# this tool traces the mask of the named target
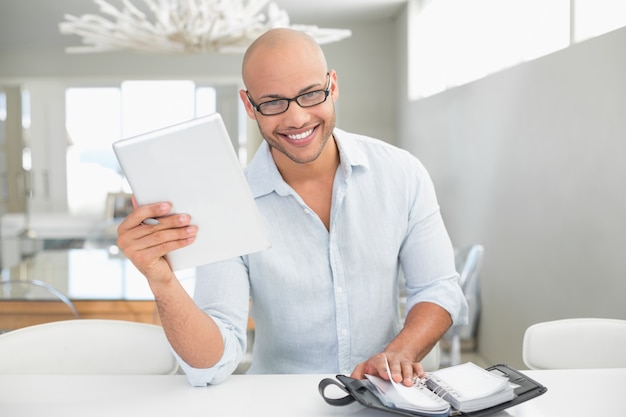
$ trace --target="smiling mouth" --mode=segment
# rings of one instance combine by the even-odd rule
[[[301,140],[306,138],[310,136],[314,130],[314,128],[313,128],[301,133],[293,135],[284,135],[291,140]]]

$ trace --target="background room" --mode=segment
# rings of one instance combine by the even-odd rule
[[[330,66],[337,70],[341,94],[337,103],[338,127],[383,139],[415,154],[430,170],[453,244],[459,248],[478,243],[486,248],[480,276],[481,309],[475,345],[478,353],[489,363],[501,362],[522,368],[521,348],[524,329],[536,322],[568,317],[609,317],[626,319],[625,295],[626,243],[626,98],[626,27],[626,8],[622,1],[594,0],[475,0],[471,8],[462,0],[315,1],[284,0],[275,2],[290,13],[291,22],[352,30],[352,37],[324,46]],[[128,191],[114,162],[109,143],[133,133],[217,110],[221,113],[244,165],[261,140],[239,105],[241,55],[160,55],[122,51],[87,54],[67,54],[64,48],[80,44],[80,38],[59,34],[58,26],[66,12],[75,15],[97,12],[94,3],[80,0],[36,1],[0,2],[0,235],[2,239],[1,266],[6,269],[21,249],[9,245],[27,228],[65,241],[114,236],[110,197]],[[122,112],[134,108],[131,114],[151,114],[148,120],[131,120]]]

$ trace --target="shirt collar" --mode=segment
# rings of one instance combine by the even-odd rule
[[[280,195],[284,196],[292,193],[291,188],[285,183],[280,174],[271,155],[270,148],[265,140],[260,145],[254,157],[248,166],[245,171],[247,179],[252,193],[255,198],[268,194],[275,191]],[[340,169],[344,175],[345,179],[349,177],[355,167],[361,166],[366,170],[369,166],[369,162],[367,156],[362,147],[357,146],[356,136],[337,128],[332,132],[338,147],[340,155]]]

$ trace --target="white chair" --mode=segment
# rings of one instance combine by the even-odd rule
[[[425,372],[431,372],[439,369],[441,364],[441,349],[439,341],[431,350],[420,362]]]
[[[484,254],[484,247],[480,244],[474,244],[463,248],[455,250],[455,260],[456,268],[460,276],[459,283],[468,304],[468,324],[459,326],[454,326],[447,331],[443,339],[449,346],[449,351],[442,360],[442,365],[447,366],[457,365],[461,363],[461,350],[462,341],[468,341],[471,343],[475,343],[476,334],[481,307],[480,292],[480,275]]]
[[[626,367],[626,320],[598,318],[576,318],[542,322],[529,326],[525,332],[523,340],[523,362],[530,369],[564,369],[587,368],[619,368]]]
[[[0,315],[0,333],[13,330],[19,328],[46,322],[80,318],[80,314],[73,302],[61,291],[50,284],[39,280],[16,280],[0,281],[0,300],[3,304],[4,311]],[[46,305],[45,314],[34,314],[31,308],[18,307],[12,309],[14,302],[22,301],[36,303],[40,306]]]
[[[162,328],[157,325],[117,320],[79,319],[47,323],[17,329],[0,335],[0,374],[131,374],[135,375],[150,374],[155,375],[176,373],[178,366]]]

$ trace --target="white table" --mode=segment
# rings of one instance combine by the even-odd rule
[[[189,386],[184,376],[52,376],[30,375],[0,375],[0,415],[9,417],[36,416],[121,416],[180,417],[194,416],[245,417],[249,416],[296,417],[351,416],[390,417],[394,414],[364,408],[355,403],[344,407],[331,406],[325,403],[317,391],[317,384],[326,375],[234,375],[221,385],[198,388]],[[524,371],[527,375],[548,387],[548,393],[518,406],[492,416],[496,417],[512,416],[519,417],[560,417],[619,416],[624,414],[623,393],[626,386],[626,369],[599,370]]]

